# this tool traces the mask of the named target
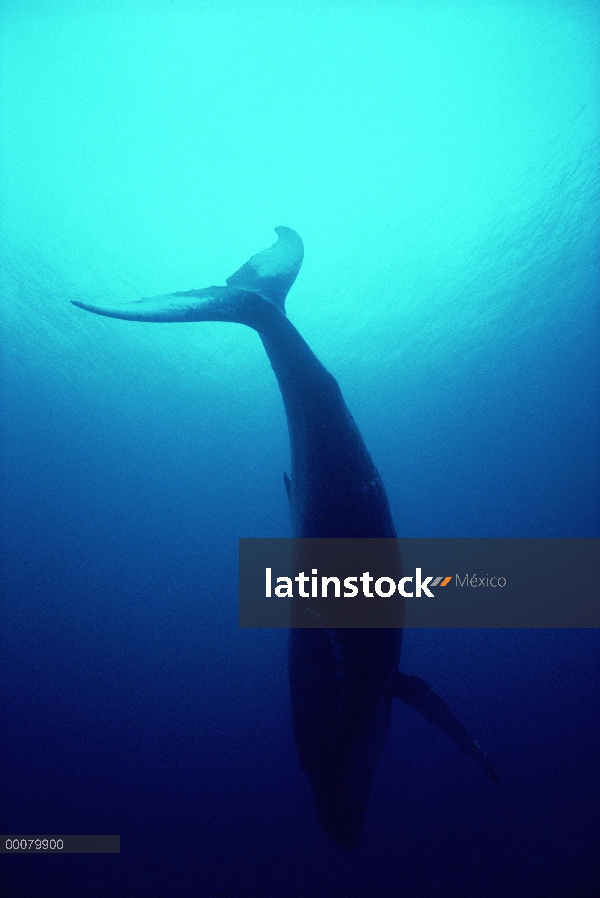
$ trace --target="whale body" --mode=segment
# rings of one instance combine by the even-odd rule
[[[107,307],[74,302],[79,307],[98,314],[127,320],[168,322],[217,321],[242,323],[254,329],[260,336],[278,382],[284,404],[290,440],[291,476],[284,475],[294,538],[394,538],[396,534],[385,488],[334,377],[326,370],[285,314],[285,299],[301,267],[304,252],[301,237],[291,228],[277,227],[277,243],[253,256],[222,285],[187,291]],[[496,782],[498,777],[486,754],[440,698],[422,679],[399,672],[402,627],[379,629],[334,629],[323,620],[320,625],[289,630],[289,675],[293,729],[300,763],[310,784],[319,821],[329,837],[342,849],[358,848],[372,782],[388,736],[393,697],[406,702],[447,733]]]

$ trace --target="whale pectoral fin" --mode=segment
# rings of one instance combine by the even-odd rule
[[[396,672],[391,689],[394,696],[400,699],[422,714],[427,720],[436,725],[454,740],[463,751],[475,760],[491,780],[498,783],[498,776],[490,760],[471,735],[442,700],[425,681],[418,677]]]
[[[245,264],[226,280],[228,286],[253,292],[272,302],[284,311],[285,298],[296,278],[302,264],[304,249],[300,236],[291,228],[281,226],[274,229],[279,236],[275,244],[251,257]]]

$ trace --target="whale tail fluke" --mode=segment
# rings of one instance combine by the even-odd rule
[[[177,322],[211,320],[233,321],[231,314],[231,301],[233,292],[224,287],[211,287],[203,289],[181,292],[141,299],[112,306],[100,306],[73,300],[73,304],[88,311],[104,316],[126,320],[153,322]]]
[[[278,239],[272,246],[254,255],[226,281],[227,286],[216,286],[153,297],[111,306],[100,306],[73,300],[74,305],[100,315],[127,320],[154,322],[224,321],[242,323],[255,326],[261,300],[267,301],[285,314],[285,299],[300,269],[303,258],[303,244],[299,235],[290,228],[281,226],[275,229]]]
[[[256,254],[238,270],[226,280],[228,286],[253,292],[272,302],[283,311],[287,294],[294,282],[302,264],[304,248],[300,236],[290,228],[282,226],[275,228],[278,238],[272,246]]]

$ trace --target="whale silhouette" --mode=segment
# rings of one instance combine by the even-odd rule
[[[286,316],[285,299],[301,267],[304,252],[301,237],[289,227],[278,227],[276,244],[253,256],[222,285],[170,294],[109,307],[73,302],[79,307],[101,315],[128,320],[151,322],[221,321],[242,323],[258,331],[277,379],[285,407],[291,450],[291,478],[284,474],[294,538],[395,538],[396,534],[384,486],[334,377],[327,371]],[[333,629],[322,619],[321,625],[289,630],[289,674],[293,728],[300,763],[308,777],[320,823],[329,837],[342,849],[358,848],[372,782],[388,735],[393,697],[403,700],[443,730],[497,783],[497,774],[487,756],[438,695],[421,679],[398,671],[403,629]]]

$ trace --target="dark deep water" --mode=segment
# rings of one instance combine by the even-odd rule
[[[252,253],[268,245],[278,223],[296,227],[306,243],[305,265],[287,301],[288,314],[337,378],[382,475],[400,536],[599,536],[598,369],[598,16],[593,4],[288,4],[105,5],[88,8],[7,0],[0,15],[2,330],[2,721],[0,831],[4,833],[120,833],[121,855],[0,858],[0,885],[6,898],[341,896],[352,898],[590,898],[599,889],[599,638],[595,631],[406,631],[401,669],[427,678],[487,749],[501,777],[496,788],[440,733],[405,705],[394,708],[391,735],[374,785],[360,852],[344,855],[321,833],[295,752],[289,715],[286,632],[237,629],[237,541],[239,536],[287,536],[290,532],[282,474],[289,466],[285,421],[277,387],[256,333],[232,324],[140,325],[89,316],[69,304],[70,298],[107,301],[223,282]]]

